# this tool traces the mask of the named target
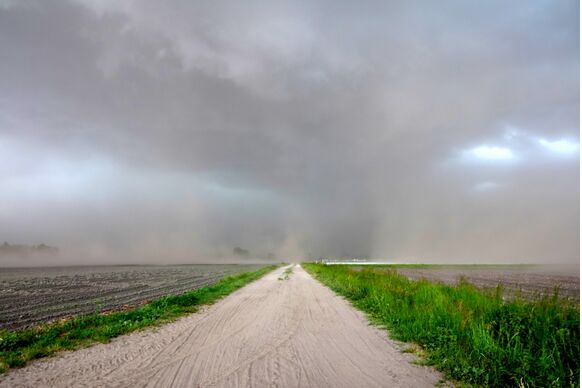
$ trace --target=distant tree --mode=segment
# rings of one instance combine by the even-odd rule
[[[235,256],[248,257],[250,254],[248,250],[240,248],[241,247],[236,247],[233,249],[233,253]]]
[[[35,254],[51,255],[55,255],[59,252],[58,248],[47,245],[43,243],[36,245],[22,245],[14,244],[12,245],[6,242],[4,242],[0,247],[0,254],[9,255],[27,256]]]

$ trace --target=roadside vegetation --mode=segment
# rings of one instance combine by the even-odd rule
[[[285,269],[285,271],[281,274],[283,275],[279,277],[278,280],[288,280],[293,272],[295,265],[292,265]]]
[[[267,266],[258,270],[227,277],[210,286],[198,289],[179,295],[162,297],[134,310],[107,314],[94,314],[75,317],[68,321],[42,325],[34,328],[21,331],[0,330],[0,374],[13,367],[21,367],[31,360],[49,356],[61,350],[72,350],[90,345],[97,342],[105,343],[115,337],[150,326],[157,325],[171,321],[190,313],[196,312],[199,306],[213,303],[236,290],[272,271],[278,266]]]
[[[345,266],[328,266],[320,264],[304,264],[303,267],[325,285],[352,302],[354,306],[369,314],[372,321],[389,329],[391,336],[398,340],[414,343],[420,347],[426,363],[442,371],[447,378],[474,385],[491,386],[548,387],[579,386],[580,370],[580,316],[579,305],[560,299],[557,293],[552,296],[539,296],[536,300],[514,299],[504,303],[501,286],[493,290],[484,290],[462,281],[455,287],[425,280],[413,281],[392,270],[368,268],[356,269]]]
[[[515,269],[533,269],[541,267],[540,265],[532,264],[385,264],[363,265],[358,265],[358,263],[350,263],[351,266],[361,268],[371,267],[372,268],[399,269],[448,269],[471,270],[493,270],[498,269],[502,270]]]

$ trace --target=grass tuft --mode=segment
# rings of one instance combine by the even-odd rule
[[[285,270],[282,275],[282,276],[279,277],[278,280],[287,280],[289,279],[291,274],[293,273],[294,265],[292,265],[286,269]]]
[[[267,266],[253,272],[247,272],[224,278],[213,285],[195,290],[179,295],[169,296],[158,299],[134,310],[110,313],[106,315],[98,314],[79,316],[63,322],[41,325],[37,327],[20,331],[0,330],[0,374],[11,368],[24,367],[28,361],[49,356],[61,350],[72,350],[88,346],[96,342],[105,343],[118,336],[151,326],[169,322],[177,318],[196,311],[200,305],[212,304],[223,297],[270,272],[278,266]]]
[[[450,286],[425,280],[413,281],[393,271],[366,269],[358,271],[346,266],[328,266],[317,264],[305,264],[302,266],[323,283],[352,302],[354,306],[369,314],[371,320],[388,328],[392,337],[402,341],[418,344],[424,349],[427,364],[433,365],[443,372],[447,378],[474,385],[503,387],[510,386],[552,387],[579,386],[580,370],[580,344],[579,340],[580,320],[579,306],[560,299],[557,294],[550,296],[541,296],[534,300],[515,299],[504,303],[501,290],[482,290],[465,281],[455,286]]]

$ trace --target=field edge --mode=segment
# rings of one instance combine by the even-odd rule
[[[64,322],[55,322],[20,331],[0,330],[0,375],[6,372],[11,368],[23,367],[30,361],[51,356],[61,351],[74,350],[90,346],[99,343],[107,343],[113,338],[139,330],[171,322],[188,314],[196,312],[200,306],[212,304],[239,289],[273,271],[281,265],[269,265],[257,270],[224,277],[214,284],[178,295],[172,295],[163,297],[129,311],[123,311],[106,314],[95,314],[78,316]]]
[[[393,272],[378,272],[370,268],[360,272],[352,271],[349,267],[302,263],[302,267],[317,280],[366,314],[370,323],[386,329],[390,338],[410,344],[422,358],[422,363],[432,366],[441,371],[452,383],[493,386],[579,386],[579,307],[561,303],[557,297],[546,297],[534,302],[522,300],[504,302],[499,294],[479,289],[468,283],[451,286],[425,280],[415,281]],[[535,360],[548,360],[547,365],[538,365]],[[538,342],[526,339],[534,333]]]

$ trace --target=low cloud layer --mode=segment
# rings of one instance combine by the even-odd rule
[[[458,262],[579,262],[579,8],[577,1],[399,2],[350,2],[100,1],[96,0],[0,1],[0,239],[19,244],[47,243],[69,253],[68,262],[190,262],[230,255],[234,247],[241,247],[260,257],[272,252],[283,258],[367,256],[380,259]]]

